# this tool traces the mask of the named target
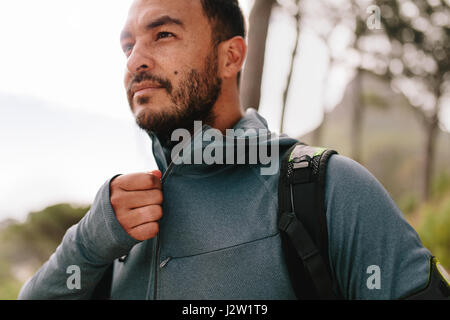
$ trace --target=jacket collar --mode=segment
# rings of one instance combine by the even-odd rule
[[[234,144],[237,140],[246,139],[250,139],[251,143],[257,143],[258,145],[270,143],[292,144],[296,141],[285,136],[274,136],[270,133],[267,122],[256,110],[251,108],[246,110],[245,114],[236,124],[232,129],[234,130]],[[153,132],[148,132],[153,144],[153,153],[159,169],[164,173],[172,161],[172,148],[163,144]],[[190,140],[183,144],[183,148],[190,151],[193,156],[200,147],[202,152],[212,142],[208,141],[204,141],[205,134],[211,127],[207,125],[202,125],[204,126],[195,131]],[[190,167],[190,171],[202,168],[209,171],[214,169],[217,165],[198,164],[192,165],[180,164],[176,167]],[[231,139],[223,138],[225,148]]]

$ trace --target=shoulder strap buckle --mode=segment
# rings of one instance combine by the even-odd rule
[[[303,155],[303,156],[292,159],[293,165],[293,169],[308,168],[312,159],[311,157],[307,155]]]
[[[293,212],[285,212],[281,214],[279,219],[278,226],[281,231],[286,232],[290,224],[292,223],[293,219],[296,219],[295,213]]]

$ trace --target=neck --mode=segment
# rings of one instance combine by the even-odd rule
[[[212,127],[219,130],[224,134],[226,129],[230,129],[234,127],[244,115],[240,102],[239,96],[239,92],[237,88],[235,81],[234,83],[228,83],[223,85],[221,93],[216,103],[213,108],[214,120],[211,126]]]

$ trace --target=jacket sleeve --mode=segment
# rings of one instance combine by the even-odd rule
[[[430,272],[430,262],[431,254],[422,244],[417,233],[407,222],[390,196],[377,179],[358,163],[346,157],[336,155],[331,157],[327,171],[326,193],[327,223],[329,238],[329,256],[334,277],[341,293],[347,299],[398,299],[420,290],[427,285]]]
[[[80,222],[68,229],[61,243],[49,259],[37,272],[32,278],[25,283],[20,292],[18,299],[44,300],[49,299],[89,299],[92,295],[95,288],[107,268],[115,259],[128,253],[134,245],[139,242],[127,234],[116,219],[114,211],[110,202],[110,179],[99,190],[90,209]]]

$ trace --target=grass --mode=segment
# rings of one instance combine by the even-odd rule
[[[409,207],[413,209],[409,212],[405,211],[407,219],[417,231],[422,241],[423,245],[431,251],[433,255],[437,257],[445,268],[450,271],[450,175],[447,173],[440,175],[433,185],[433,194],[430,200],[418,206],[413,197],[405,202],[404,207]]]

